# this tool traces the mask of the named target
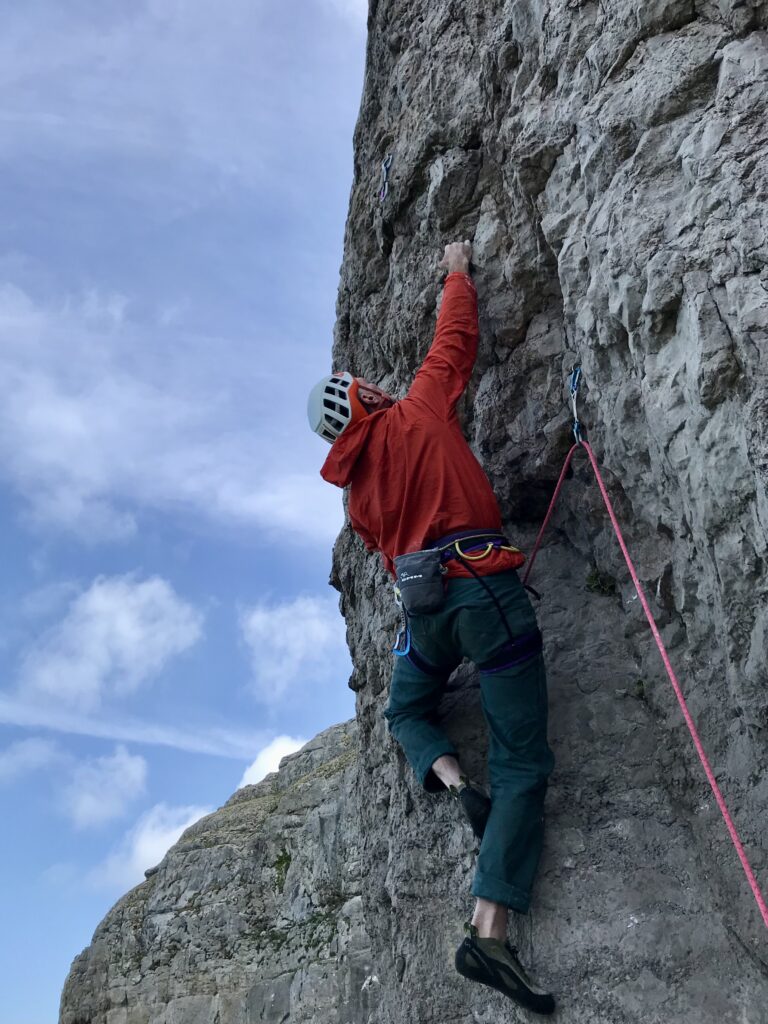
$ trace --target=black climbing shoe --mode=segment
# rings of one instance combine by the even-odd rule
[[[491,986],[533,1012],[551,1016],[555,1008],[553,996],[541,990],[529,978],[519,961],[516,948],[497,939],[479,938],[476,927],[468,923],[465,928],[469,934],[456,952],[455,963],[457,971],[466,978]]]
[[[469,822],[476,837],[482,840],[491,808],[491,801],[483,792],[476,788],[465,776],[461,776],[461,781],[458,787],[450,786],[451,793],[461,806],[464,814]]]

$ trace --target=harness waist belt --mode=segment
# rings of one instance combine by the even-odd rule
[[[442,562],[447,562],[462,555],[461,548],[465,548],[469,551],[485,548],[485,554],[489,553],[491,549],[507,548],[516,551],[504,534],[497,530],[474,529],[456,532],[429,542],[425,548],[440,550]],[[460,550],[457,555],[457,545]]]

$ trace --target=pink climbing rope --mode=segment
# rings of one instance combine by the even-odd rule
[[[523,582],[527,583],[545,531],[554,509],[572,458],[577,448],[583,447],[589,458],[619,544],[669,678],[676,695],[695,747],[758,906],[764,923],[768,929],[768,908],[745,852],[737,831],[720,790],[689,711],[679,682],[676,676],[641,584],[628,551],[594,454],[589,444],[584,440],[572,446],[567,456],[552,499],[529,560]]]

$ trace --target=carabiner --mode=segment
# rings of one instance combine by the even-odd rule
[[[381,202],[384,202],[388,194],[388,190],[389,184],[388,180],[389,170],[393,161],[393,154],[388,154],[382,162],[381,167],[381,187],[379,193],[379,198]]]
[[[581,426],[578,417],[577,402],[579,386],[581,381],[582,372],[580,365],[574,365],[570,377],[569,387],[574,421],[572,430],[574,438],[577,444],[581,444],[583,440],[581,432]]]

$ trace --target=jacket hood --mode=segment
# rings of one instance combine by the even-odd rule
[[[343,488],[350,483],[356,463],[367,445],[371,432],[378,420],[391,410],[387,409],[370,414],[364,419],[350,425],[335,441],[320,471],[322,478],[328,482]]]

